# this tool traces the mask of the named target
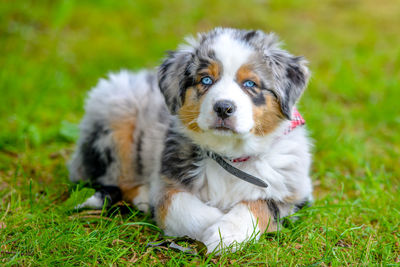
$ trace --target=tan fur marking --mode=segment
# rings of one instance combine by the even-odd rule
[[[197,99],[196,94],[194,87],[190,87],[192,88],[188,88],[186,92],[184,104],[180,109],[178,113],[181,121],[188,129],[197,132],[201,132],[201,130],[198,125],[196,121],[198,117],[200,112],[201,100]]]
[[[266,101],[265,105],[259,106],[253,106],[253,117],[255,124],[251,132],[259,136],[263,136],[273,131],[284,118],[284,117],[281,111],[280,106],[277,100],[271,95],[265,95]]]
[[[118,179],[118,184],[123,194],[123,198],[127,199],[131,202],[134,196],[137,192],[135,181],[134,167],[132,159],[133,155],[133,135],[135,128],[135,119],[129,118],[131,119],[126,119],[120,120],[116,122],[111,126],[113,130],[113,138],[116,145],[116,148],[119,159],[120,165],[120,169],[121,173]]]
[[[156,217],[158,218],[156,218],[159,224],[163,227],[165,226],[165,219],[168,213],[169,208],[171,204],[172,198],[176,193],[182,192],[182,190],[172,187],[171,188],[167,188],[164,194],[163,198],[157,208]]]
[[[258,229],[259,227],[261,233],[265,232],[272,232],[277,230],[277,225],[273,218],[273,215],[269,209],[267,204],[265,200],[258,200],[254,201],[244,201],[243,203],[248,206],[253,215],[258,221]]]
[[[196,78],[197,82],[196,86],[191,87],[186,90],[185,98],[183,106],[180,109],[178,113],[181,120],[186,127],[190,130],[197,132],[202,132],[198,125],[196,121],[198,117],[200,112],[200,108],[202,101],[202,96],[206,91],[206,87],[200,83],[201,78],[205,76],[210,76],[215,81],[219,79],[220,73],[220,65],[216,62],[212,62],[205,68],[199,70]]]
[[[256,135],[263,136],[273,131],[278,125],[284,117],[281,111],[280,106],[278,102],[273,96],[264,93],[265,101],[265,105],[257,106],[253,105],[253,118],[255,122],[255,125],[251,131]],[[239,68],[236,74],[236,78],[239,83],[242,83],[248,80],[254,81],[259,88],[260,82],[259,76],[252,70],[252,65],[245,64]],[[247,93],[252,96],[263,92],[258,88],[254,88],[254,91],[248,90]]]
[[[218,63],[216,62],[211,62],[207,67],[199,70],[198,71],[196,79],[197,85],[195,86],[200,95],[204,94],[207,91],[208,87],[201,84],[200,82],[203,77],[208,76],[209,76],[215,81],[219,80],[220,76],[220,67]]]
[[[260,80],[257,74],[253,72],[252,68],[250,65],[246,64],[244,65],[242,65],[238,70],[236,74],[236,78],[239,83],[243,83],[244,81],[249,80],[253,81],[258,85],[256,86],[260,86]]]
[[[133,187],[126,184],[123,184],[119,186],[119,187],[122,193],[122,197],[125,202],[133,204],[133,201],[139,193],[139,188],[140,190],[141,185],[133,186]]]
[[[219,79],[220,75],[220,68],[218,63],[216,62],[212,62],[209,66],[208,68],[209,72],[212,76],[212,78],[213,76],[215,80]]]
[[[200,69],[198,72],[197,81],[199,82],[202,77],[207,76],[207,75],[212,77],[214,80],[218,80],[220,76],[220,67],[218,63],[214,61],[207,66],[207,68]]]

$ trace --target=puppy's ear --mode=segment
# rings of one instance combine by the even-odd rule
[[[278,89],[279,102],[283,113],[288,119],[291,119],[292,108],[297,102],[304,91],[308,82],[310,74],[308,69],[306,65],[307,61],[301,57],[294,57],[290,56],[285,60],[278,62],[272,63],[273,67],[277,70],[274,70],[276,88]]]
[[[180,50],[168,52],[168,56],[161,65],[158,70],[158,79],[159,87],[165,98],[166,103],[171,113],[172,114],[176,114],[179,109],[182,105],[184,101],[186,90],[190,86],[194,85],[195,81],[194,76],[192,69],[192,63],[194,58],[194,54],[189,50],[182,49]]]
[[[296,57],[279,48],[279,43],[274,35],[270,34],[266,36],[264,51],[265,58],[269,67],[273,82],[273,85],[278,97],[282,112],[290,120],[291,118],[292,109],[304,91],[308,82],[310,75],[310,73],[307,67],[307,61],[302,57]]]

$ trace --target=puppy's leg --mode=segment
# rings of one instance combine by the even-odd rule
[[[104,205],[105,204],[110,205],[117,202],[117,201],[121,200],[121,192],[119,188],[115,186],[101,186],[100,188],[96,189],[96,190],[95,194],[87,199],[84,203],[80,204],[79,204],[74,208],[79,209],[83,208],[98,209],[102,209]]]
[[[207,247],[209,253],[231,246],[232,251],[236,251],[238,243],[254,239],[258,240],[261,234],[266,231],[268,232],[277,231],[277,226],[275,219],[277,209],[276,204],[273,208],[267,200],[258,200],[256,201],[250,201],[242,202],[233,207],[232,209],[219,220],[207,229],[202,236],[201,240]]]
[[[120,187],[122,194],[122,199],[128,203],[132,204],[141,211],[145,213],[149,211],[150,207],[149,200],[149,188],[147,184],[145,184],[134,186],[130,186],[126,184],[124,185],[120,185]]]
[[[138,142],[142,142],[142,139],[135,140],[134,133],[137,126],[136,118],[128,118],[117,120],[112,124],[114,142],[118,156],[120,170],[120,174],[118,178],[118,185],[121,190],[123,200],[136,206],[140,210],[148,213],[150,205],[149,206],[148,184],[144,183],[145,181],[138,179],[134,161],[136,161],[139,156],[134,152],[140,153],[140,151],[135,151],[134,147],[139,146]]]
[[[204,230],[217,221],[224,215],[219,209],[207,205],[195,196],[193,194],[174,188],[170,188],[165,191],[164,196],[160,201],[155,211],[158,224],[162,227],[167,235],[176,236],[188,236],[194,239],[200,240],[201,237]]]

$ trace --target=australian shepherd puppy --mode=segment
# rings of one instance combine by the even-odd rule
[[[69,166],[71,181],[88,180],[102,187],[80,207],[102,208],[105,198],[110,203],[122,198],[144,212],[151,211],[157,223],[168,236],[187,236],[202,241],[210,252],[226,247],[235,250],[238,244],[253,238],[258,239],[263,232],[275,231],[279,225],[279,218],[290,215],[312,199],[312,188],[309,172],[311,160],[310,145],[303,121],[295,106],[305,88],[310,74],[302,57],[295,57],[282,49],[274,34],[266,34],[261,31],[251,31],[226,28],[218,28],[189,39],[175,51],[169,53],[157,72],[145,71],[134,73],[123,71],[109,75],[108,79],[102,79],[89,93],[85,107],[86,113],[80,125],[80,139]]]

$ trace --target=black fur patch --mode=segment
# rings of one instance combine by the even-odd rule
[[[289,119],[291,119],[291,109],[301,95],[304,90],[306,83],[306,78],[305,74],[301,68],[299,64],[300,57],[295,57],[287,59],[290,61],[286,64],[285,71],[285,77],[287,78],[287,82],[285,84],[283,89],[285,93],[285,97],[282,99],[280,99],[281,109],[284,115]]]
[[[253,103],[257,106],[261,106],[266,104],[265,93],[265,89],[264,91],[261,87],[260,90],[255,88],[243,88],[244,91],[247,92],[251,99]]]
[[[251,31],[250,31],[244,35],[243,39],[247,42],[251,40],[253,38],[254,38],[257,33],[257,31],[253,31],[255,30]]]
[[[281,101],[280,99],[280,104],[282,112],[285,116],[287,119],[291,120],[291,111],[290,106],[288,101]]]
[[[100,123],[95,123],[92,132],[82,145],[81,149],[85,174],[91,179],[89,180],[95,181],[98,177],[103,176],[106,172],[108,167],[114,160],[110,148],[105,148],[104,151],[99,151],[95,146],[96,141],[103,136],[109,134],[109,130],[104,128]]]
[[[295,204],[295,208],[294,212],[296,212],[304,208],[304,207],[308,207],[312,205],[311,204],[308,200],[303,200],[302,202]]]
[[[101,186],[99,190],[96,192],[100,192],[101,196],[103,200],[107,201],[107,204],[110,205],[114,204],[119,201],[122,200],[122,193],[118,186]]]
[[[266,104],[265,99],[263,92],[261,92],[256,95],[251,97],[251,98],[253,102],[256,106],[261,106]]]
[[[280,212],[279,208],[277,204],[274,200],[270,199],[269,200],[268,198],[267,203],[269,209],[272,213],[274,217],[274,220],[277,221],[280,217]]]
[[[195,85],[195,80],[190,71],[190,64],[188,64],[185,69],[185,71],[182,78],[179,83],[180,90],[179,91],[181,102],[183,106],[184,103],[187,89],[192,86]]]
[[[200,70],[208,68],[211,63],[212,62],[206,59],[198,59],[200,60],[199,64],[197,68],[197,72],[201,71]]]
[[[175,131],[172,125],[167,133],[164,152],[163,150],[161,173],[170,179],[176,180],[186,186],[190,186],[191,182],[197,177],[193,173],[198,167],[199,169],[198,163],[204,159],[204,154],[200,148],[192,143],[188,138]]]
[[[299,61],[302,57],[294,57],[290,59],[291,61],[286,68],[286,77],[289,81],[285,89],[286,99],[281,105],[283,113],[290,119],[291,117],[290,111],[292,106],[294,105],[297,100],[301,95],[305,87],[306,83],[306,79],[305,74],[301,69],[300,64],[299,66]]]
[[[172,102],[169,104],[171,112],[174,113],[176,113],[178,110],[179,106],[180,106],[177,98],[175,96],[173,99],[172,97]]]
[[[169,60],[167,60],[163,62],[159,68],[159,78],[158,82],[159,84],[159,88],[160,88],[162,92],[164,92],[166,88],[166,86],[164,86],[164,84],[166,80],[167,76],[167,72],[168,70],[171,66],[173,62]]]
[[[300,69],[298,65],[290,64],[286,69],[286,77],[293,83],[297,86],[299,87],[303,87],[305,84],[305,78],[304,74]]]
[[[141,130],[138,136],[137,144],[136,149],[136,171],[138,175],[143,175],[143,161],[141,153],[142,153],[143,134],[143,133]]]
[[[122,193],[119,187],[110,185],[108,186],[103,185],[96,182],[94,182],[89,186],[96,190],[94,196],[102,201],[103,205],[106,201],[106,207],[109,207],[114,204],[121,200],[122,200]]]

